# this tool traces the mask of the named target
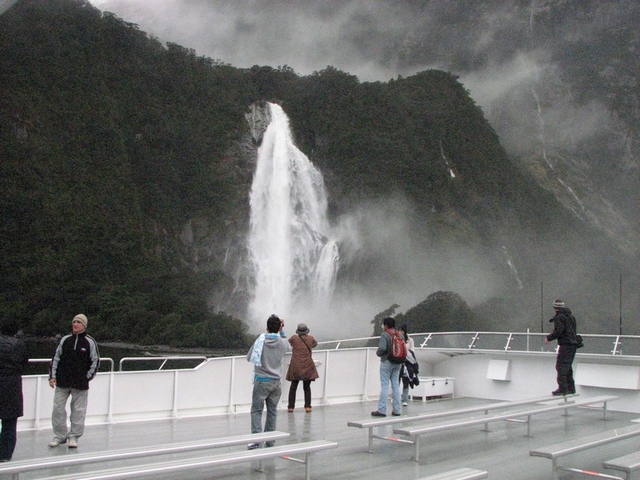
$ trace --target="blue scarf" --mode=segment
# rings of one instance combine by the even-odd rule
[[[261,363],[261,359],[265,338],[277,338],[279,334],[275,333],[262,333],[256,340],[253,347],[252,352],[250,359],[250,363],[258,367],[262,366]]]

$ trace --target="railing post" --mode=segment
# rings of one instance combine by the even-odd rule
[[[42,396],[42,387],[41,377],[40,377],[37,377],[36,384],[36,395],[35,416],[34,427],[36,430],[40,430],[40,411]],[[43,379],[48,377],[42,377]]]
[[[233,394],[235,386],[235,379],[236,361],[236,357],[231,357],[230,378],[229,390],[228,405],[228,409],[229,413],[234,413],[235,409],[234,404],[234,398]]]
[[[113,416],[113,410],[114,386],[114,373],[113,368],[109,374],[109,394],[108,403],[108,423],[114,423]]]
[[[368,392],[369,375],[370,355],[371,349],[367,348],[365,351],[365,362],[364,375],[363,390],[362,401],[369,401]]]
[[[172,418],[178,418],[178,398],[179,376],[179,371],[175,369],[174,374],[174,378],[173,401],[173,405]]]
[[[323,377],[323,394],[322,401],[324,405],[328,404],[327,386],[328,382],[327,377],[328,377],[329,369],[329,350],[325,350],[325,373]]]

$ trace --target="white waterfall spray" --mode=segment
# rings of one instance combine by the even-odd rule
[[[333,292],[339,261],[337,242],[329,238],[330,229],[327,217],[327,200],[322,176],[305,155],[294,144],[290,130],[288,118],[280,106],[268,103],[271,120],[265,132],[259,149],[255,174],[250,195],[251,214],[250,219],[249,249],[254,275],[254,293],[249,308],[249,317],[263,327],[264,321],[272,312],[285,318],[317,303],[329,300]]]

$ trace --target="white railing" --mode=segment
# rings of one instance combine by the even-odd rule
[[[411,334],[417,348],[426,349],[441,349],[461,351],[510,352],[555,352],[557,346],[555,341],[548,344],[543,343],[547,333],[536,333],[528,331],[523,333],[505,332],[443,332]],[[578,352],[583,355],[640,357],[640,336],[630,336],[594,334],[582,334],[585,346]],[[331,349],[339,349],[377,346],[378,337],[363,337],[344,340],[319,342],[318,348]]]
[[[242,356],[207,358],[181,357],[200,362],[195,368],[167,369],[164,360],[176,359],[172,356],[153,358],[162,362],[162,369],[138,371],[100,371],[90,385],[87,423],[107,423],[151,419],[189,417],[250,411],[253,366]],[[422,375],[446,375],[456,379],[456,389],[467,395],[481,394],[485,398],[496,398],[503,393],[504,384],[496,386],[493,380],[487,380],[485,365],[479,365],[487,359],[509,358],[511,362],[518,362],[518,370],[535,366],[537,370],[553,372],[556,348],[555,343],[544,345],[544,334],[495,332],[447,332],[413,334]],[[365,337],[331,342],[321,342],[313,353],[320,377],[312,386],[313,405],[326,405],[374,399],[379,396],[379,360],[375,353],[379,337]],[[26,413],[19,421],[19,429],[49,429],[53,392],[48,383],[48,375],[27,375],[22,379]],[[640,336],[590,335],[583,334],[585,347],[579,350],[579,358],[597,357],[598,362],[605,363],[614,357],[631,365],[640,365]],[[460,368],[459,355],[464,353],[484,356],[473,356],[465,369]],[[458,363],[446,363],[455,351]],[[544,374],[544,381],[555,377]],[[283,392],[289,384],[283,380]],[[282,371],[287,369],[289,356]],[[528,394],[521,390],[518,395]]]

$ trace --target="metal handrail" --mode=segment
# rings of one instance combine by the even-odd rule
[[[200,360],[199,365],[207,361],[207,357],[203,355],[201,356],[181,356],[158,356],[130,357],[125,357],[120,360],[119,365],[119,371],[123,371],[123,365],[125,362],[162,361],[161,365],[156,369],[161,371],[169,360],[181,360],[179,361],[188,360]]]
[[[415,340],[416,348],[463,351],[492,351],[508,353],[525,352],[556,352],[555,341],[545,346],[544,339],[548,334],[528,331],[524,332],[494,332],[484,331],[474,332],[466,331],[453,332],[429,332],[409,334]],[[577,351],[580,355],[640,357],[640,335],[581,334],[585,340],[585,347]],[[371,347],[371,342],[376,342],[379,337],[372,336],[338,340],[318,342],[317,350],[336,350]],[[487,343],[491,344],[488,348]]]
[[[110,365],[110,367],[109,371],[114,371],[114,362],[112,358],[107,357],[104,357],[100,358],[100,365],[102,365],[104,361]],[[29,363],[38,364],[51,363],[52,360],[49,358],[45,359],[29,359]]]

